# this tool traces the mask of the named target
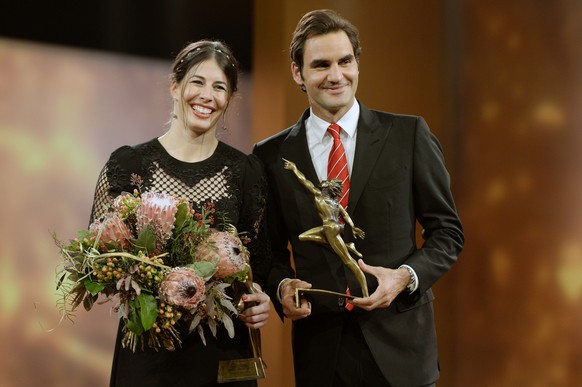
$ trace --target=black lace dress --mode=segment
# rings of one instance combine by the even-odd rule
[[[268,244],[264,232],[263,218],[265,209],[267,186],[260,161],[253,155],[247,155],[220,141],[212,157],[200,162],[192,163],[182,162],[169,155],[156,138],[146,143],[131,147],[127,145],[114,151],[100,174],[96,188],[91,220],[100,217],[115,196],[123,192],[132,192],[136,187],[131,185],[131,174],[137,174],[143,179],[141,191],[161,192],[189,198],[195,210],[210,202],[214,203],[217,213],[225,213],[230,223],[235,225],[240,233],[245,233],[243,239],[251,254],[251,263],[254,281],[260,283],[265,276],[269,261]],[[252,357],[247,327],[235,318],[235,337],[230,339],[224,327],[219,327],[216,340],[205,325],[206,346],[196,332],[187,335],[186,327],[182,327],[182,346],[174,351],[147,349],[143,351],[138,347],[134,353],[121,347],[122,334],[119,328],[116,343],[110,385],[119,387],[138,386],[142,387],[183,386],[211,386],[216,384],[219,360],[248,358]],[[256,381],[236,383],[236,386],[256,386]]]

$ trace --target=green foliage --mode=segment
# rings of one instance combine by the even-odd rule
[[[156,249],[156,236],[154,231],[147,225],[142,231],[135,242],[136,248],[140,250],[144,250],[149,253],[153,253]]]
[[[136,299],[131,302],[129,306],[129,311],[128,316],[125,323],[127,328],[136,335],[140,335],[144,332],[144,328],[141,320],[140,307],[139,301]]]
[[[191,268],[200,276],[206,281],[209,281],[212,277],[218,270],[217,264],[218,262],[218,258],[210,262],[203,261],[195,262],[186,266],[186,267]]]
[[[138,305],[139,313],[141,320],[142,325],[144,330],[148,330],[151,329],[157,318],[158,314],[158,307],[157,302],[154,296],[145,292],[141,292],[136,298]]]
[[[100,283],[94,282],[91,278],[87,277],[82,280],[82,283],[86,290],[92,295],[97,295],[102,291],[103,291],[106,285],[104,283]]]
[[[182,229],[188,224],[189,216],[189,212],[190,210],[188,204],[185,202],[181,202],[177,207],[177,212],[176,212],[174,225],[175,227],[174,234],[178,235],[182,233]]]

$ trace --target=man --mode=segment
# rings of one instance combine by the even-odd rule
[[[292,78],[308,96],[309,108],[295,125],[257,144],[253,150],[263,161],[267,170],[271,192],[268,223],[274,257],[268,285],[277,312],[293,320],[293,349],[296,382],[298,386],[431,386],[438,380],[439,372],[431,286],[446,273],[457,259],[464,242],[463,232],[450,190],[450,182],[439,143],[421,117],[400,115],[370,110],[356,99],[359,69],[360,43],[356,28],[331,10],[310,11],[299,21],[290,44]],[[331,161],[339,148],[350,175],[343,177],[347,202],[344,206],[353,222],[365,232],[365,239],[356,239],[350,223],[346,224],[343,238],[363,255],[358,264],[365,274],[370,295],[362,298],[362,290],[352,271],[348,269],[328,245],[300,240],[300,234],[322,225],[313,196],[285,166],[286,160],[293,162],[309,181],[318,182],[335,178]],[[330,290],[360,297],[346,303],[344,298],[312,294],[301,299],[299,307],[295,304],[295,291],[298,287]],[[416,246],[416,221],[423,227],[424,242],[420,248]],[[291,242],[293,265],[287,246]]]

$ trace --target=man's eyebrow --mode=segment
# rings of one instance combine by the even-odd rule
[[[340,59],[340,63],[341,62],[349,60],[353,60],[354,59],[354,55],[353,54],[350,54],[346,55]]]
[[[313,67],[317,67],[323,65],[327,65],[331,62],[330,61],[325,59],[315,59],[310,62],[310,66]],[[348,54],[343,57],[340,58],[338,62],[342,62],[355,59],[353,54]]]
[[[329,64],[329,60],[321,59],[315,59],[311,61],[310,64],[311,67],[317,67],[321,65],[325,65]]]

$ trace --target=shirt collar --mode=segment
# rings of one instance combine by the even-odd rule
[[[356,132],[358,120],[359,119],[360,107],[355,99],[352,107],[343,115],[337,123],[350,138],[354,136]],[[310,115],[307,120],[311,122],[305,124],[316,133],[316,138],[323,139],[327,132],[327,128],[332,124],[318,117],[310,110]]]

